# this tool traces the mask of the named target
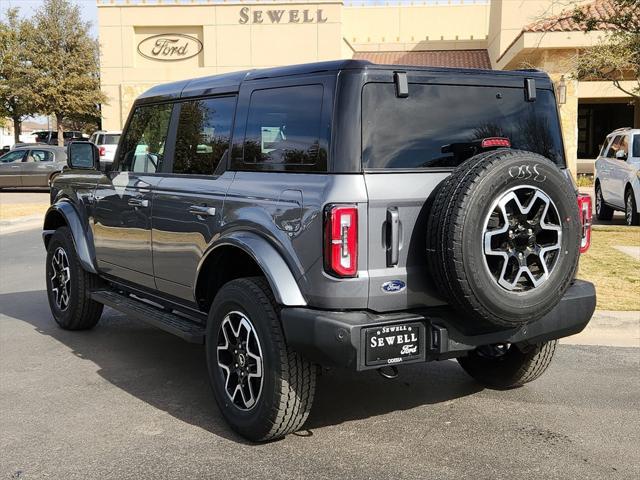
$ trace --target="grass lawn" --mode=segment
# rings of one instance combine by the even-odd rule
[[[597,292],[597,309],[610,310],[640,310],[640,262],[636,261],[630,256],[616,250],[613,246],[640,246],[640,227],[612,226],[599,225],[594,226],[591,246],[588,252],[581,256],[578,278],[594,282]]]
[[[23,217],[37,215],[41,215],[43,218],[50,204],[44,202],[40,204],[0,204],[0,220],[14,220]]]

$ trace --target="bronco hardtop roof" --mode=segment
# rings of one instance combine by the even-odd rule
[[[532,78],[542,80],[544,84],[543,88],[550,88],[550,80],[546,73],[538,71],[524,70],[503,71],[440,67],[425,67],[409,65],[390,65],[374,64],[365,60],[355,60],[349,59],[310,63],[287,66],[247,70],[178,81],[155,86],[144,92],[137,98],[136,103],[148,103],[173,99],[238,92],[243,82],[265,79],[312,74],[325,72],[329,73],[347,70],[356,70],[369,71],[373,74],[381,71],[392,72],[402,71],[411,72],[430,72],[442,76],[471,75],[484,76]]]

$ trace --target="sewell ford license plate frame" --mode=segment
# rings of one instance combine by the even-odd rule
[[[396,365],[404,363],[426,361],[426,328],[424,322],[418,321],[409,321],[400,323],[375,326],[362,329],[363,362],[365,367],[389,365]]]

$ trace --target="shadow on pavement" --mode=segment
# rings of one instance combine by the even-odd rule
[[[76,356],[93,362],[98,368],[98,374],[117,387],[176,418],[233,441],[246,443],[243,439],[230,430],[217,408],[208,383],[204,350],[202,346],[190,344],[152,327],[132,321],[112,310],[106,309],[98,326],[92,331],[71,332],[60,329],[52,319],[44,290],[0,294],[0,313],[31,324],[41,334],[50,336],[70,348]],[[464,374],[456,362],[447,361],[409,366],[400,369],[400,376],[394,380],[384,379],[374,371],[358,373],[341,370],[324,371],[319,377],[317,393],[310,417],[305,427],[309,430],[429,404],[441,403],[478,392],[482,389]]]

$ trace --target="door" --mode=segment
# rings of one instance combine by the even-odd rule
[[[624,135],[617,135],[612,141],[604,158],[602,159],[600,172],[599,176],[604,200],[608,203],[613,205],[620,206],[620,195],[616,192],[617,186],[616,176],[618,175],[616,171],[619,167],[620,160],[615,157],[623,141]]]
[[[0,188],[5,187],[22,187],[22,182],[21,174],[22,170],[22,163],[26,156],[27,150],[15,150],[7,153],[0,158]]]
[[[234,176],[234,172],[225,172],[231,131],[237,97],[219,97],[187,101],[179,104],[180,111],[173,116],[178,118],[173,162],[167,166],[169,172],[153,195],[153,254],[156,285],[159,290],[188,301],[194,301],[193,290],[197,269],[203,254],[214,237],[219,232],[225,196]]]
[[[37,149],[31,149],[23,163],[22,161],[22,169],[21,174],[23,187],[44,187],[48,186],[48,180],[50,175],[59,168],[59,164],[55,162],[54,154],[51,150]]]
[[[615,158],[611,160],[612,166],[610,177],[611,177],[612,203],[623,208],[625,204],[624,196],[626,183],[629,176],[630,166],[628,162],[631,153],[630,151],[629,134],[624,134],[621,138],[616,154]]]
[[[151,221],[153,193],[160,181],[163,164],[172,153],[165,151],[172,108],[172,104],[158,104],[137,107],[134,111],[128,125],[115,169],[103,175],[95,191],[94,228],[94,237],[98,267],[102,272],[139,285],[154,288],[151,242]]]

